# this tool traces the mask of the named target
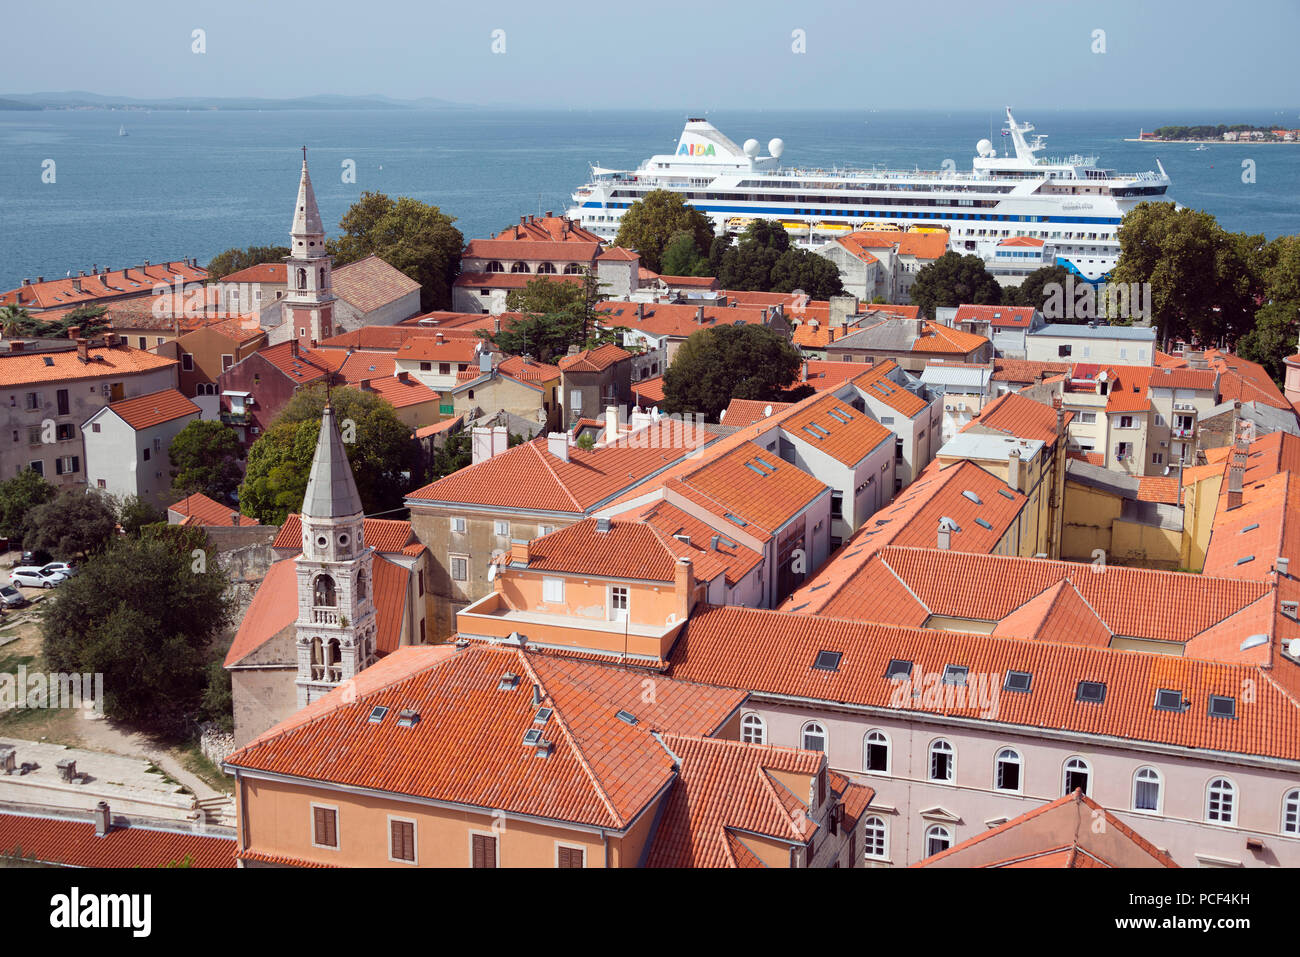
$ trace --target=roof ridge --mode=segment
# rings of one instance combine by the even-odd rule
[[[554,717],[572,752],[579,765],[590,782],[597,796],[618,826],[623,827],[627,823],[615,807],[611,799],[584,755],[582,749],[564,717],[563,710],[554,696],[547,691],[545,684],[533,666],[524,649],[516,649],[516,655],[525,671],[545,696],[550,698]]]
[[[566,496],[578,512],[583,512],[583,508],[576,498],[570,491],[567,484],[563,482],[550,464],[542,454],[536,439],[527,444],[537,457],[539,461]]]
[[[774,780],[770,770],[760,762],[757,769],[760,776],[761,785],[780,810],[783,823],[789,826],[789,832],[800,842],[805,842],[806,838],[796,826],[794,816],[787,808],[776,789],[778,785],[795,800],[799,800],[797,796],[781,783]],[[812,821],[805,816],[805,820],[811,825]]]

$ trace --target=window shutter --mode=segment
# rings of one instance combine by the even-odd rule
[[[496,838],[477,834],[472,836],[473,842],[472,866],[476,868],[496,868]]]
[[[72,472],[75,473],[79,472],[79,456],[72,456]]]
[[[584,860],[584,851],[581,849],[563,847],[558,848],[558,867],[563,868],[582,868]]]
[[[325,846],[337,847],[336,814],[335,810],[319,807],[314,809],[316,839],[315,843]]]
[[[409,822],[397,821],[391,821],[392,857],[398,860],[409,861],[414,861],[415,857],[414,848],[414,825]]]

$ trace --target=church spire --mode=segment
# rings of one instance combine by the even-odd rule
[[[291,231],[291,238],[295,241],[291,248],[296,252],[303,248],[309,248],[309,255],[324,255],[324,243],[320,241],[314,243],[312,247],[302,247],[298,240],[323,239],[324,231],[308,169],[306,157],[306,146],[302,146],[303,159],[298,196]]]
[[[360,515],[363,511],[352,472],[332,408],[327,404],[323,411],[320,431],[301,512],[304,517],[317,519],[342,518]]]

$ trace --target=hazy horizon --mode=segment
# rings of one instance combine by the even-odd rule
[[[412,100],[428,97],[479,107],[549,110],[671,110],[808,109],[826,113],[851,109],[950,111],[985,110],[1009,104],[1020,110],[1297,111],[1300,87],[1292,72],[1294,36],[1300,35],[1300,6],[1291,0],[1262,0],[1245,10],[1203,0],[1128,4],[1112,0],[1084,5],[990,2],[976,8],[956,0],[873,8],[842,2],[795,8],[778,0],[708,6],[664,0],[653,8],[503,2],[487,7],[445,9],[415,0],[392,0],[360,6],[349,0],[273,6],[239,0],[197,11],[149,0],[121,12],[81,0],[7,9],[9,36],[58,37],[56,63],[46,43],[13,44],[0,62],[0,90],[15,93],[86,91],[100,95],[157,100],[178,97],[292,99],[324,95]],[[111,62],[112,91],[99,93]]]

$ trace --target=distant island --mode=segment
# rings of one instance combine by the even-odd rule
[[[1220,124],[1187,126],[1177,125],[1160,127],[1150,132],[1140,131],[1138,138],[1128,138],[1126,142],[1212,143],[1291,143],[1300,142],[1300,129],[1287,129],[1240,124],[1230,125]]]
[[[379,95],[350,96],[338,95],[321,95],[284,99],[244,97],[180,97],[151,100],[127,97],[117,97],[84,92],[56,92],[58,93],[0,94],[0,111],[63,110],[166,111],[221,110],[255,111],[262,110],[402,110],[425,109],[468,109],[472,106],[429,97],[410,100],[401,100]]]

